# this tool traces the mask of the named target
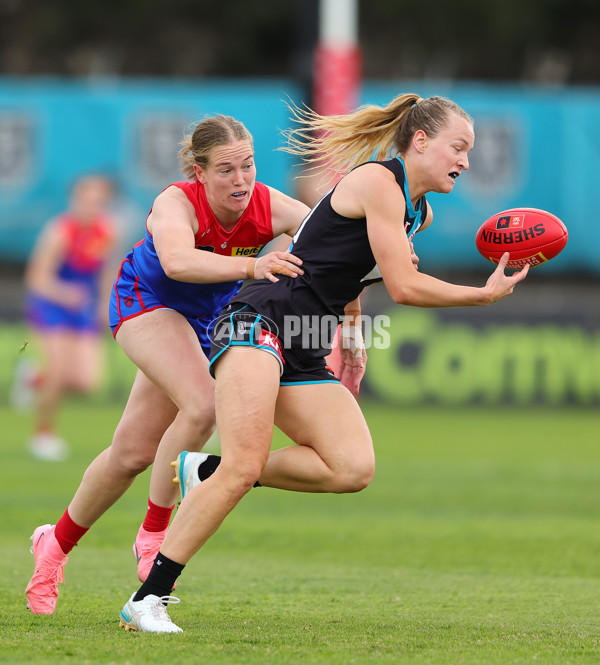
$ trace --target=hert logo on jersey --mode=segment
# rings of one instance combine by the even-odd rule
[[[231,247],[231,256],[254,256],[265,246],[263,245],[259,246],[251,247]]]

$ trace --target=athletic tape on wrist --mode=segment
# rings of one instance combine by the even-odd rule
[[[353,354],[355,358],[362,355],[362,353],[365,347],[363,336],[359,327],[355,326],[342,325],[340,332],[340,339],[344,340],[343,348],[349,349]]]

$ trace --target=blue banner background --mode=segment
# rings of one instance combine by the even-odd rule
[[[167,81],[163,80],[67,81],[59,79],[0,79],[0,260],[24,261],[42,224],[65,207],[69,184],[82,172],[101,171],[113,176],[120,185],[122,213],[133,241],[141,234],[145,217],[156,195],[168,183],[181,177],[175,156],[184,130],[206,114],[227,113],[241,119],[254,135],[260,180],[293,195],[293,158],[275,150],[282,144],[280,130],[289,127],[289,114],[283,100],[301,101],[301,91],[293,81],[280,80]],[[516,206],[544,208],[561,217],[569,229],[569,243],[563,253],[543,269],[549,272],[600,273],[600,263],[596,254],[600,245],[600,227],[597,222],[595,193],[600,167],[600,89],[536,89],[531,86],[367,81],[363,86],[362,103],[385,104],[403,91],[448,96],[460,104],[474,117],[477,136],[469,173],[460,178],[452,195],[430,195],[436,218],[433,225],[415,245],[424,269],[432,272],[445,269],[488,270],[490,266],[477,252],[473,243],[476,229],[489,215]]]

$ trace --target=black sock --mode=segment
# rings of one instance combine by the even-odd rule
[[[204,462],[199,465],[198,470],[198,476],[201,481],[204,481],[212,475],[218,467],[221,461],[221,457],[216,455],[211,455],[209,454],[207,458]],[[260,483],[257,481],[254,485],[254,487],[261,487]]]
[[[132,600],[135,602],[141,600],[147,596],[153,594],[159,597],[170,595],[176,580],[186,565],[180,564],[166,557],[159,552],[147,579],[142,585]]]

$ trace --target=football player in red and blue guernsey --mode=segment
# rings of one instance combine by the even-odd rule
[[[30,452],[38,458],[50,461],[59,461],[67,455],[67,444],[56,434],[56,415],[61,399],[68,392],[87,394],[97,386],[102,369],[102,333],[106,326],[109,292],[114,273],[114,254],[116,243],[116,223],[107,210],[113,195],[113,184],[101,175],[87,175],[78,178],[71,191],[69,209],[49,222],[40,234],[27,265],[25,316],[39,343],[44,366],[32,381],[36,398],[34,433],[29,443]],[[29,386],[15,386],[13,394],[25,391]]]
[[[54,611],[66,556],[88,529],[125,492],[138,474],[153,463],[148,508],[134,544],[140,579],[144,581],[165,536],[177,493],[170,463],[184,448],[200,450],[215,429],[214,402],[214,381],[207,371],[211,323],[246,278],[277,280],[279,274],[293,279],[302,274],[301,261],[286,251],[273,251],[257,257],[258,252],[272,239],[283,234],[286,248],[308,211],[305,205],[257,181],[252,137],[243,124],[228,116],[214,116],[203,119],[183,142],[180,158],[187,181],[173,183],[159,194],[147,218],[145,238],[124,258],[113,288],[110,306],[110,321],[116,340],[139,369],[128,401],[111,445],[90,464],[74,497],[57,524],[38,527],[32,536],[36,570],[26,590],[28,606],[34,613],[49,614]]]

